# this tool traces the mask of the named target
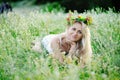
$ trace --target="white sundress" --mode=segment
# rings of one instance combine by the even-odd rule
[[[51,53],[52,55],[53,51],[51,47],[51,42],[53,38],[57,36],[56,34],[51,34],[46,36],[42,39],[41,43],[46,50],[47,50],[50,55]]]

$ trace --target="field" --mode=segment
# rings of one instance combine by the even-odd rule
[[[65,64],[63,65],[53,59],[49,56],[47,56],[45,51],[42,53],[34,52],[31,48],[31,42],[36,38],[41,38],[48,34],[55,34],[60,33],[64,31],[66,27],[66,19],[67,13],[63,13],[62,11],[58,12],[42,12],[41,10],[35,9],[26,8],[22,7],[24,8],[15,8],[14,11],[7,14],[1,14],[0,17],[0,80],[120,80],[120,27],[120,14],[118,13],[114,13],[111,8],[109,11],[103,12],[99,8],[95,10],[87,11],[83,13],[77,13],[76,11],[75,15],[79,14],[83,16],[91,16],[93,19],[93,24],[89,26],[91,34],[92,47],[93,53],[92,64],[84,68],[80,68],[80,66],[75,64],[74,62],[69,64]]]

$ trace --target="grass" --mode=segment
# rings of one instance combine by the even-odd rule
[[[42,38],[44,36],[48,34],[54,34],[63,32],[65,30],[66,22],[65,17],[66,19],[67,14],[60,12],[56,13],[52,12],[53,13],[46,12],[44,13],[37,10],[26,8],[16,8],[13,12],[6,14],[4,14],[0,15],[0,80],[120,80],[120,75],[119,77],[120,71],[120,20],[120,15],[119,13],[115,13],[111,10],[104,12],[98,9],[97,11],[93,10],[82,13],[80,15],[86,16],[88,15],[93,17],[93,25],[89,26],[90,28],[93,53],[93,57],[91,65],[86,67],[87,68],[82,68],[74,63],[62,65],[58,62],[53,59],[49,56],[45,55],[46,51],[40,54],[31,50],[31,43],[34,39],[38,37]]]

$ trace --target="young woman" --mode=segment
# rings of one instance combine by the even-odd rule
[[[91,47],[90,34],[89,27],[88,29],[87,25],[90,21],[90,18],[81,18],[80,16],[72,20],[70,16],[67,20],[68,20],[68,27],[66,31],[60,34],[48,35],[43,38],[41,42],[43,46],[48,52],[48,53],[53,55],[53,57],[57,59],[61,62],[64,62],[63,53],[65,53],[64,55],[71,60],[75,58],[73,57],[77,57],[78,61],[84,64],[86,64],[90,62],[91,61],[92,51]],[[41,50],[40,47],[40,42],[35,42],[35,45],[31,48],[36,51],[40,51]]]

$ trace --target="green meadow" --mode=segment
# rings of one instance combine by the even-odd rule
[[[74,63],[75,62],[68,64],[61,64],[57,61],[48,56],[45,50],[43,50],[43,53],[39,53],[32,50],[31,49],[31,43],[34,39],[39,38],[41,38],[40,39],[46,35],[51,34],[57,34],[62,32],[65,31],[67,23],[66,21],[67,13],[64,13],[62,10],[58,11],[54,10],[50,12],[45,11],[41,10],[37,7],[30,8],[28,7],[20,7],[18,8],[14,8],[14,11],[7,14],[0,14],[0,80],[120,80],[120,15],[119,13],[115,13],[112,9],[108,9],[110,10],[103,12],[99,7],[95,10],[86,11],[83,13],[79,13],[75,12],[75,15],[90,16],[93,18],[93,24],[89,26],[91,34],[91,42],[93,53],[93,55],[91,65],[88,65],[84,68],[80,68],[80,66]]]

